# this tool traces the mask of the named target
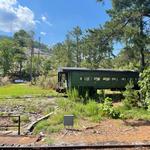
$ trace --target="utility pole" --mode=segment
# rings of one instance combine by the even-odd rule
[[[31,47],[30,60],[30,80],[32,84],[33,72],[33,59],[34,51],[33,40],[31,38]]]
[[[39,37],[39,47],[38,54],[38,58],[37,71],[37,75],[41,74],[40,73],[40,56],[41,44],[41,37]]]
[[[30,42],[31,46],[30,44],[31,51],[30,56],[30,80],[32,85],[33,83],[33,64],[34,50],[34,32],[31,32],[31,37]]]

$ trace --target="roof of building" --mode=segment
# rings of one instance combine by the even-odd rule
[[[127,72],[125,73],[129,72],[127,73],[131,72],[129,73],[133,72],[136,73],[134,72],[138,73],[138,71],[130,70],[121,70],[117,69],[119,70],[113,69],[106,69],[100,68],[96,69],[84,68],[70,67],[60,67],[58,70],[58,72],[64,72],[79,71],[87,71],[100,72],[100,71],[103,72],[107,72],[105,71],[110,72]]]

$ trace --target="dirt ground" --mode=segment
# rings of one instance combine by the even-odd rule
[[[63,130],[59,133],[54,133],[50,135],[45,135],[42,140],[40,140],[36,142],[38,137],[32,136],[19,136],[21,137],[15,136],[0,136],[0,145],[4,144],[9,145],[13,144],[28,145],[32,144],[39,145],[46,144],[43,139],[48,139],[52,140],[54,145],[82,145],[89,144],[87,145],[94,144],[107,144],[105,143],[112,144],[122,143],[129,144],[138,144],[149,143],[150,145],[150,121],[144,121],[140,120],[136,121],[132,120],[128,120],[124,121],[120,120],[107,119],[95,124],[88,124],[86,120],[82,122],[82,128],[80,129],[65,129]]]
[[[4,146],[7,145],[5,146],[10,145],[34,145],[37,139],[37,137],[33,136],[7,136],[9,135],[3,136],[1,134],[0,139],[0,146]]]
[[[58,143],[63,144],[101,144],[110,143],[114,144],[119,143],[139,144],[144,143],[150,143],[150,122],[146,121],[138,120],[139,121],[127,120],[125,121],[119,120],[108,119],[103,121],[102,122],[93,126],[86,127],[85,129],[79,130],[64,130],[58,134],[54,134],[50,136],[53,139],[55,139],[55,143],[58,144]]]

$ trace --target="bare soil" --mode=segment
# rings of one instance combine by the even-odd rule
[[[106,119],[108,120],[104,120],[97,124],[93,126],[91,126],[87,125],[85,121],[85,126],[90,126],[80,130],[73,130],[75,129],[70,130],[66,130],[66,129],[62,131],[58,134],[54,134],[50,136],[51,138],[55,139],[55,143],[58,144],[58,143],[63,144],[103,144],[108,143],[112,144],[119,143],[137,144],[144,143],[150,143],[150,122],[146,121],[138,120],[139,121],[129,120],[124,121],[120,120]]]
[[[126,144],[143,144],[149,143],[150,145],[150,121],[136,120],[124,120],[126,121],[119,120],[108,119],[104,120],[99,123],[95,123],[89,124],[86,120],[82,120],[80,124],[83,127],[78,129],[71,128],[73,129],[64,129],[59,133],[55,133],[48,135],[44,135],[47,137],[43,137],[43,140],[42,139],[38,140],[37,141],[38,137],[32,136],[0,136],[0,145],[4,144],[9,145],[13,144],[26,145],[30,145],[32,144],[37,145],[41,145],[45,144],[44,139],[45,138],[52,140],[53,140],[53,144],[58,145],[82,145],[89,144],[87,145],[93,144],[97,145],[98,144],[107,144],[105,143],[112,144],[119,144],[117,143]]]

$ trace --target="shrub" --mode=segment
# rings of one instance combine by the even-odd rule
[[[125,107],[129,109],[131,109],[133,107],[137,107],[141,105],[140,102],[138,91],[133,89],[134,87],[132,80],[131,82],[130,80],[129,84],[126,85],[126,89],[123,93],[123,95],[125,98],[123,101]]]
[[[119,111],[118,111],[113,108],[112,99],[108,97],[107,96],[104,100],[104,102],[102,106],[102,115],[105,116],[110,117],[116,119],[120,118],[121,115]]]
[[[140,82],[139,80],[140,91],[142,95],[142,98],[144,106],[146,106],[150,112],[150,67],[149,67],[143,71],[144,72],[140,74]]]

